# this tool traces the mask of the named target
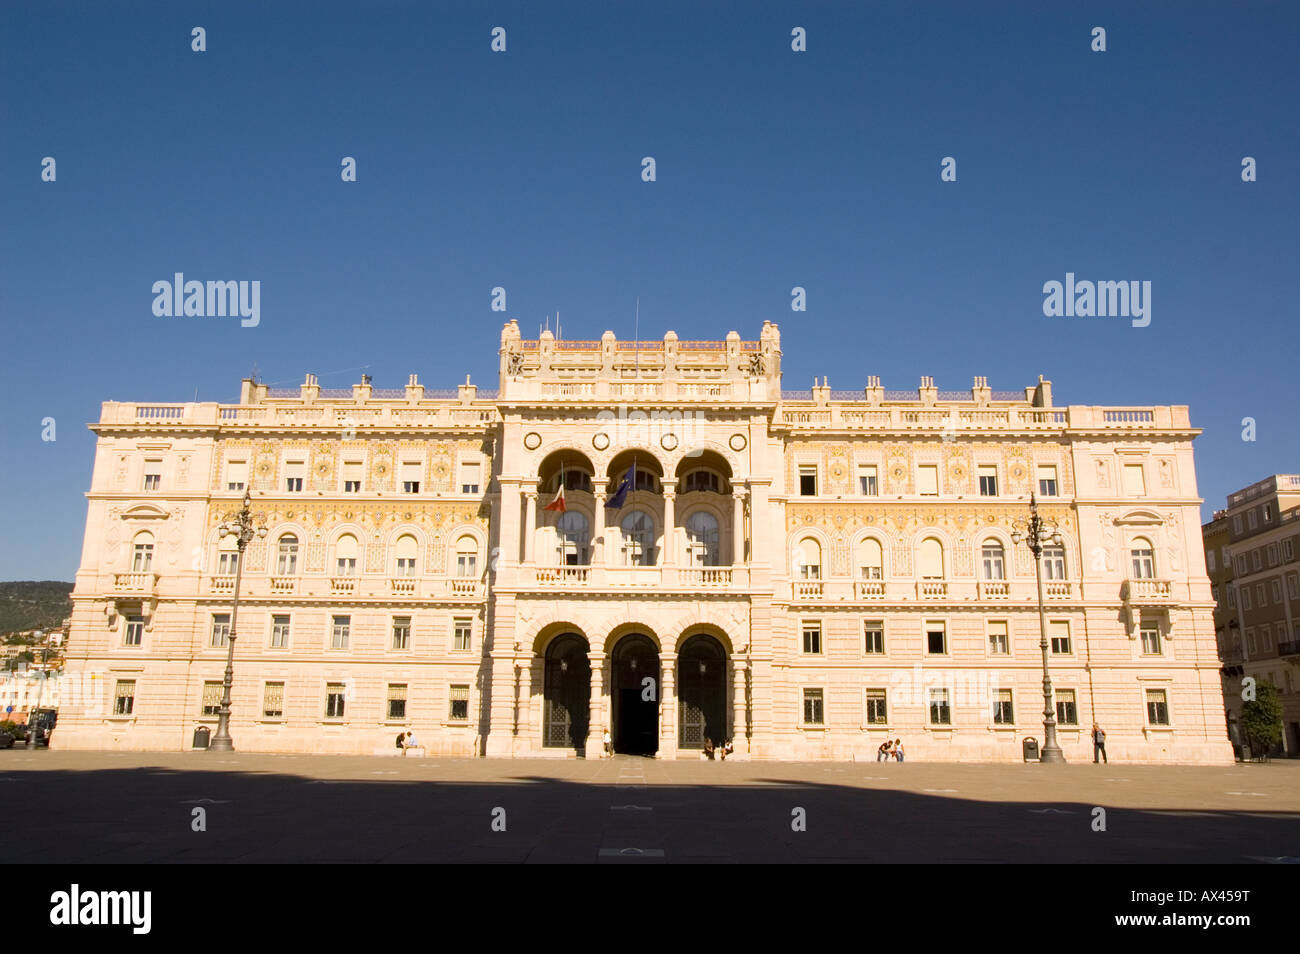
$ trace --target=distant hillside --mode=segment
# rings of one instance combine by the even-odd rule
[[[0,582],[0,635],[29,630],[57,628],[71,613],[72,607],[70,596],[73,587],[72,583],[56,581],[15,581],[11,582]]]

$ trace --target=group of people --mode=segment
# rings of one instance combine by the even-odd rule
[[[905,754],[904,747],[900,739],[891,740],[887,739],[878,747],[878,752],[877,761],[887,761],[892,758],[898,762],[903,762]]]
[[[718,758],[721,760],[725,760],[728,754],[734,753],[734,747],[731,741],[727,740],[716,746],[711,738],[706,737],[704,741],[704,747],[702,753],[702,759],[711,760]]]
[[[410,730],[398,734],[396,740],[396,747],[402,751],[403,758],[410,749],[420,748],[415,736]]]

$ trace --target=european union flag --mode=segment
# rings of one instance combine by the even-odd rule
[[[635,478],[636,470],[634,460],[633,464],[619,485],[616,491],[605,504],[606,509],[621,509],[628,494],[635,484]]]

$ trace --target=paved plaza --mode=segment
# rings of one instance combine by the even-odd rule
[[[10,862],[566,862],[589,863],[738,862],[1041,862],[1256,863],[1300,859],[1300,762],[1219,766],[830,763],[663,761],[626,757],[595,761],[300,756],[227,753],[114,753],[0,750],[0,790],[13,810],[0,836],[0,852]],[[191,830],[195,806],[206,811],[206,831]],[[1094,831],[1095,808],[1104,808],[1105,831]]]

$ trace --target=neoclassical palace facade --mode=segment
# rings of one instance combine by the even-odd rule
[[[618,751],[675,758],[730,739],[739,758],[872,759],[883,740],[901,738],[912,760],[1020,760],[1025,738],[1043,739],[1042,659],[1034,557],[1012,534],[1027,516],[1031,491],[1060,534],[1041,556],[1054,707],[1067,759],[1089,759],[1091,723],[1105,727],[1111,759],[1142,761],[1230,762],[1199,510],[1187,407],[1055,407],[1047,380],[1015,393],[992,392],[982,377],[967,391],[885,391],[874,377],[859,391],[782,391],[780,332],[765,322],[758,340],[651,341],[523,339],[513,320],[501,333],[499,390],[426,391],[413,375],[404,389],[322,390],[313,376],[288,393],[245,380],[239,404],[103,404],[69,649],[56,748],[187,750],[198,727],[217,722],[239,552],[219,531],[249,493],[256,522],[268,531],[245,551],[237,615],[232,733],[239,751],[386,753],[407,729],[432,754],[595,757],[608,730]]]

